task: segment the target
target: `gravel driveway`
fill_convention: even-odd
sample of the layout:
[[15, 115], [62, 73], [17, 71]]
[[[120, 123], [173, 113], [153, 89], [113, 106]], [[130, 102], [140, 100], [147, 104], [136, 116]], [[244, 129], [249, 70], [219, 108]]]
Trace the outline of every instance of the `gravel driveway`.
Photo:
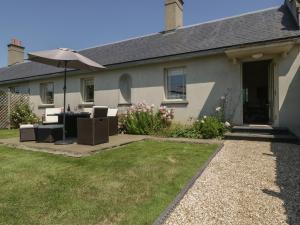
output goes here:
[[276, 225], [283, 224], [300, 225], [300, 146], [291, 144], [259, 142], [235, 141], [226, 141], [224, 147], [213, 160], [208, 167], [185, 196], [164, 224], [171, 225], [179, 224], [182, 225], [189, 225], [187, 224], [199, 225], [203, 224], [208, 225], [259, 225]]

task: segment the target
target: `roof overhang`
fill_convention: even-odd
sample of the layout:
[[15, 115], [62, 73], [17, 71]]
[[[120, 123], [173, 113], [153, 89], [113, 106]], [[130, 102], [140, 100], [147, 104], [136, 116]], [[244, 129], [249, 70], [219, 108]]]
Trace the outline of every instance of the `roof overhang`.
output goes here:
[[251, 61], [269, 59], [279, 56], [285, 57], [297, 43], [294, 41], [289, 41], [287, 42], [275, 43], [256, 46], [247, 47], [243, 47], [227, 50], [226, 49], [225, 53], [228, 57], [230, 59], [235, 63], [239, 61]]

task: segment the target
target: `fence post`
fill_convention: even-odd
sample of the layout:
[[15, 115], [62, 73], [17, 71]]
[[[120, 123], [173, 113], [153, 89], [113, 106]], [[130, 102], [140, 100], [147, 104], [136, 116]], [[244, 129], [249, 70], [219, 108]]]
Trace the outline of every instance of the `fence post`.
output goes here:
[[8, 129], [11, 129], [11, 93], [9, 90], [7, 93], [7, 105], [8, 109], [7, 107], [8, 113]]

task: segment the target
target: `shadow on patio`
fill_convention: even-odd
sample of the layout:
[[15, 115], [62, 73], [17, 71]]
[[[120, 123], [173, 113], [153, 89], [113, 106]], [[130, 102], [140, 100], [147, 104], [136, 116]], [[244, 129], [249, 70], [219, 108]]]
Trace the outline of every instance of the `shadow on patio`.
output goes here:
[[291, 225], [300, 225], [300, 145], [287, 144], [279, 143], [273, 143], [271, 146], [271, 150], [276, 158], [276, 183], [280, 189], [280, 193], [269, 190], [263, 190], [263, 192], [274, 197], [280, 198], [283, 202], [287, 217], [287, 223]]

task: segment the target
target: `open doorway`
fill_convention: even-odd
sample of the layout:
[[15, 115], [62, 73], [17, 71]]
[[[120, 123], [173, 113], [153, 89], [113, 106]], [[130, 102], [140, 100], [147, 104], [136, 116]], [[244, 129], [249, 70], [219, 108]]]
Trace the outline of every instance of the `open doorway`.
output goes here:
[[271, 100], [273, 96], [271, 96], [273, 92], [271, 90], [273, 87], [272, 82], [272, 78], [270, 70], [271, 61], [259, 61], [255, 62], [248, 62], [243, 64], [243, 116], [244, 124], [270, 124], [272, 119], [272, 107]]

